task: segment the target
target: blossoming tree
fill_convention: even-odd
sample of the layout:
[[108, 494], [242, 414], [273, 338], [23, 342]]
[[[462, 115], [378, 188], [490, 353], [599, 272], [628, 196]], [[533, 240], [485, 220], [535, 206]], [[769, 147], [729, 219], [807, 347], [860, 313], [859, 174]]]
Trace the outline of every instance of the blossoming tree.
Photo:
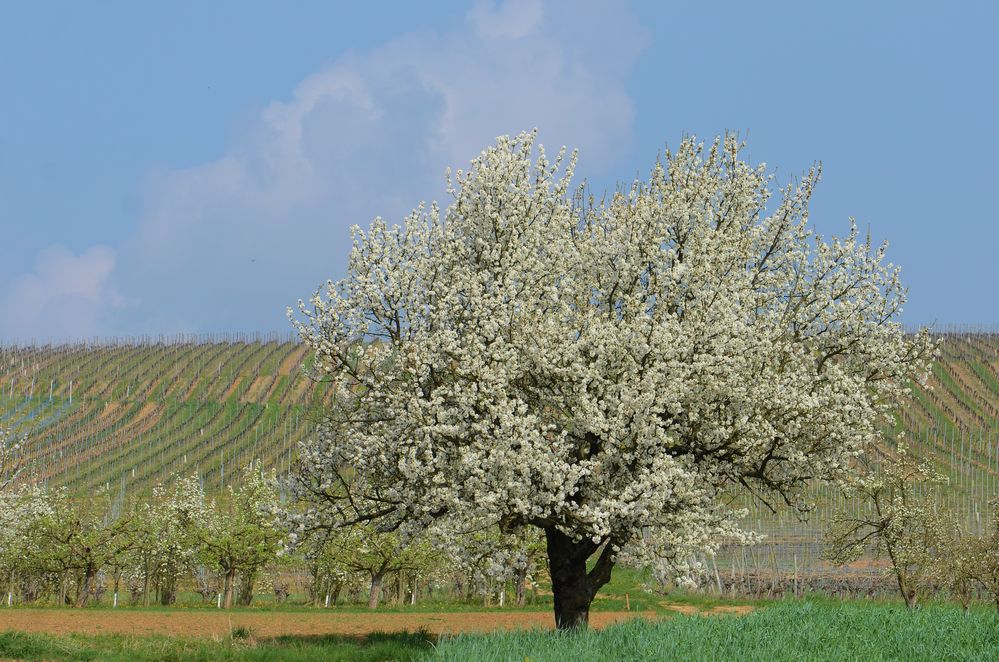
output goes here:
[[0, 493], [13, 489], [13, 485], [22, 473], [25, 466], [27, 439], [25, 435], [17, 436], [12, 430], [0, 428]]
[[[266, 475], [256, 461], [245, 468], [241, 482], [236, 488], [230, 485], [225, 495], [207, 502], [192, 513], [201, 511], [194, 523], [194, 538], [204, 561], [218, 569], [224, 581], [220, 606], [228, 610], [232, 605], [236, 589], [236, 575], [240, 572], [243, 585], [240, 592], [243, 606], [248, 606], [253, 596], [254, 581], [262, 568], [276, 559], [283, 548], [285, 533], [268, 509], [279, 500], [273, 487], [276, 477]], [[192, 482], [183, 490], [194, 495], [193, 500], [204, 499], [200, 486]]]
[[[921, 592], [934, 580], [940, 583], [935, 571], [947, 565], [940, 562], [947, 544], [949, 517], [935, 508], [934, 493], [929, 487], [947, 482], [946, 478], [934, 470], [929, 462], [915, 460], [902, 445], [892, 457], [884, 457], [877, 465], [844, 486], [845, 495], [860, 501], [860, 508], [846, 508], [836, 513], [827, 525], [825, 557], [838, 564], [846, 564], [857, 560], [871, 547], [877, 555], [887, 556], [901, 596], [910, 611], [916, 608]], [[954, 564], [948, 570], [963, 570], [957, 557], [953, 557]], [[959, 580], [960, 572], [945, 580]]]
[[726, 496], [743, 489], [759, 498], [804, 508], [800, 488], [812, 479], [842, 479], [863, 444], [879, 437], [878, 423], [909, 378], [922, 378], [933, 344], [925, 333], [907, 337], [896, 320], [906, 295], [897, 270], [852, 227], [845, 238], [822, 239], [808, 228], [808, 205], [818, 170], [773, 196], [767, 169], [741, 160], [742, 145], [730, 135], [706, 147], [688, 138], [655, 165], [649, 178], [600, 202], [571, 187], [576, 155], [549, 160], [531, 132], [502, 138], [447, 182], [452, 201], [445, 211], [420, 205], [399, 228], [376, 218], [367, 232], [356, 228], [346, 276], [299, 305], [298, 332], [315, 353], [314, 372], [336, 384], [336, 395], [315, 438], [302, 448], [295, 490], [310, 505], [297, 519], [301, 529], [371, 522], [383, 530], [444, 527], [452, 532], [497, 525], [506, 531], [531, 525], [544, 531], [558, 628], [585, 627], [591, 602], [619, 559], [684, 558], [692, 547], [710, 547], [735, 528]]

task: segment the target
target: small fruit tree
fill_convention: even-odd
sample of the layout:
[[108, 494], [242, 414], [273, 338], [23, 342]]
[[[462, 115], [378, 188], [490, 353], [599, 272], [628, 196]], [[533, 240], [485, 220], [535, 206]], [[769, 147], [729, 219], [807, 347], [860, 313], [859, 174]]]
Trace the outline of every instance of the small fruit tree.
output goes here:
[[620, 558], [685, 558], [692, 547], [710, 547], [736, 528], [723, 496], [734, 488], [799, 507], [805, 482], [843, 478], [863, 444], [879, 437], [878, 422], [911, 378], [922, 379], [934, 345], [925, 333], [908, 337], [896, 320], [906, 295], [897, 270], [852, 227], [845, 238], [822, 239], [808, 227], [808, 202], [820, 174], [815, 169], [774, 198], [767, 169], [741, 160], [742, 143], [730, 135], [706, 147], [688, 138], [653, 167], [649, 179], [599, 202], [571, 186], [576, 157], [549, 160], [532, 133], [502, 138], [447, 182], [452, 201], [446, 211], [420, 206], [399, 228], [376, 219], [367, 232], [355, 228], [346, 276], [301, 305], [296, 328], [315, 354], [313, 369], [337, 389], [316, 437], [302, 447], [296, 491], [309, 505], [297, 522], [302, 529], [370, 522], [382, 530], [443, 526], [448, 531], [537, 527], [544, 532], [558, 628], [585, 627], [591, 602]]
[[[916, 608], [921, 590], [926, 589], [936, 570], [944, 566], [939, 562], [946, 548], [949, 534], [946, 516], [935, 509], [933, 499], [936, 493], [927, 487], [946, 482], [946, 478], [935, 471], [929, 463], [918, 461], [907, 454], [905, 447], [900, 447], [893, 457], [886, 457], [874, 468], [844, 485], [845, 494], [860, 504], [853, 503], [834, 515], [827, 531], [826, 557], [840, 565], [857, 560], [871, 548], [877, 556], [887, 556], [901, 596], [909, 610]], [[958, 580], [958, 575], [950, 577], [948, 572], [947, 581]], [[955, 565], [950, 570], [958, 570], [961, 566]], [[950, 560], [960, 562], [955, 555]], [[960, 588], [956, 583], [951, 588]]]

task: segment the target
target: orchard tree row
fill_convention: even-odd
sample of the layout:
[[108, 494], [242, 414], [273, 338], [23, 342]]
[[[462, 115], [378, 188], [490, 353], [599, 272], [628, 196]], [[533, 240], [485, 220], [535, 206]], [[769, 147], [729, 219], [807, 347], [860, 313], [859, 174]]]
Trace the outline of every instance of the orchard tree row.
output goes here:
[[384, 592], [392, 591], [397, 601], [415, 602], [419, 596], [442, 590], [468, 600], [475, 596], [504, 603], [509, 585], [518, 604], [524, 604], [528, 587], [541, 561], [539, 540], [503, 537], [496, 532], [468, 536], [466, 547], [473, 553], [458, 558], [443, 540], [412, 539], [362, 526], [331, 530], [296, 541], [283, 516], [276, 477], [253, 465], [246, 468], [240, 481], [216, 498], [207, 498], [201, 481], [194, 475], [154, 489], [149, 498], [131, 501], [106, 490], [87, 497], [72, 496], [64, 490], [45, 490], [23, 480], [15, 490], [12, 480], [20, 474], [20, 456], [26, 440], [4, 433], [0, 449], [0, 545], [0, 571], [8, 604], [44, 601], [81, 607], [108, 594], [115, 607], [123, 594], [132, 605], [173, 604], [182, 590], [191, 591], [223, 608], [248, 605], [261, 590], [272, 592], [278, 602], [287, 599], [297, 584], [305, 588], [313, 605], [330, 606], [365, 593], [368, 606], [376, 609]]
[[7, 586], [7, 604], [17, 600], [28, 602], [54, 597], [60, 604], [84, 605], [110, 589], [116, 606], [122, 589], [128, 590], [134, 601], [146, 605], [155, 600], [168, 605], [175, 601], [181, 582], [189, 577], [201, 578], [200, 590], [213, 593], [208, 577], [216, 577], [220, 583], [220, 604], [229, 607], [238, 591], [240, 600], [248, 605], [261, 571], [278, 557], [285, 535], [274, 518], [262, 510], [263, 504], [273, 504], [276, 497], [272, 482], [256, 467], [248, 468], [241, 483], [219, 498], [207, 499], [196, 476], [175, 481], [169, 488], [157, 487], [149, 499], [130, 502], [106, 490], [82, 498], [60, 489], [51, 491], [30, 485], [0, 494], [0, 570]]

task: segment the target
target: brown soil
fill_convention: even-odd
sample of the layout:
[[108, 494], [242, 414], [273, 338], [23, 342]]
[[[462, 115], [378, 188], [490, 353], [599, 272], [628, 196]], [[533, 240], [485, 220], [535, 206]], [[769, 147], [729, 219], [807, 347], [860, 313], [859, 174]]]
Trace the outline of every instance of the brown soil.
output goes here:
[[[0, 611], [0, 631], [12, 630], [57, 634], [77, 633], [90, 634], [116, 633], [125, 634], [154, 634], [205, 637], [226, 636], [234, 627], [249, 627], [257, 638], [284, 635], [319, 635], [330, 634], [363, 636], [375, 632], [413, 631], [423, 628], [434, 634], [551, 628], [555, 625], [551, 612], [507, 611], [440, 613], [340, 613], [334, 609], [311, 612], [273, 612], [167, 611], [160, 612], [95, 610], [39, 609]], [[656, 612], [591, 612], [590, 625], [600, 629], [612, 623], [634, 618], [658, 619]], [[751, 607], [717, 607], [702, 613], [745, 613]], [[677, 611], [687, 613], [686, 606], [675, 605]]]
[[289, 353], [282, 361], [278, 369], [278, 375], [290, 375], [294, 372], [297, 372], [306, 355], [307, 351], [303, 348]]
[[272, 376], [262, 375], [254, 378], [249, 387], [241, 399], [242, 402], [247, 402], [252, 403], [261, 402], [260, 397], [261, 394], [274, 378]]
[[232, 383], [231, 383], [221, 399], [223, 403], [224, 402], [230, 399], [233, 395], [239, 386], [242, 381], [242, 376], [237, 376]]
[[665, 602], [659, 602], [659, 605], [668, 610], [687, 615], [721, 615], [725, 614], [734, 615], [746, 615], [752, 611], [753, 607], [749, 605], [720, 605], [706, 609], [701, 609], [696, 606], [687, 604], [673, 604]]

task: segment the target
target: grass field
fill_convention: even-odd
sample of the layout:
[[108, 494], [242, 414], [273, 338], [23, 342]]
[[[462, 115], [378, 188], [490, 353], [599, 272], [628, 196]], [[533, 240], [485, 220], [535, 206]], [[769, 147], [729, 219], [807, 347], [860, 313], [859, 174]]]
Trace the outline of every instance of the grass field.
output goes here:
[[952, 605], [931, 605], [911, 614], [899, 604], [890, 602], [811, 600], [762, 604], [748, 615], [700, 616], [677, 614], [652, 621], [633, 620], [578, 634], [558, 634], [546, 631], [508, 632], [436, 637], [428, 632], [373, 633], [361, 638], [331, 635], [259, 637], [251, 628], [235, 627], [228, 636], [210, 638], [168, 637], [157, 635], [59, 635], [10, 632], [0, 634], [0, 658], [33, 660], [272, 660], [276, 661], [345, 660], [551, 661], [630, 660], [765, 660], [769, 662], [809, 660], [885, 661], [890, 660], [999, 660], [999, 620], [993, 610], [982, 607], [965, 614]]

